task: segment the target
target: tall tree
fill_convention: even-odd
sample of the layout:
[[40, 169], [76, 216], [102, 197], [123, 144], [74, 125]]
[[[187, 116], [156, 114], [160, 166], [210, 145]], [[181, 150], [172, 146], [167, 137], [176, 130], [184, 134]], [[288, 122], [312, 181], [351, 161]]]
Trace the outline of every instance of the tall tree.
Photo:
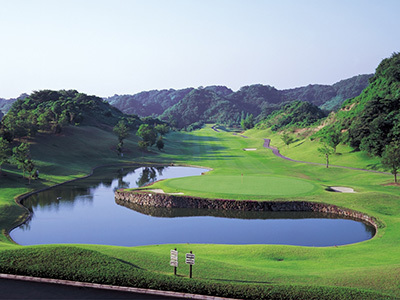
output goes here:
[[8, 161], [12, 153], [10, 146], [10, 144], [7, 140], [0, 137], [0, 174], [1, 172], [2, 164]]
[[333, 148], [334, 152], [335, 153], [336, 153], [336, 149], [339, 144], [340, 144], [342, 136], [341, 132], [339, 130], [331, 128], [333, 129], [328, 132], [327, 132], [325, 136], [322, 138], [324, 142], [328, 145]]
[[154, 127], [157, 132], [162, 136], [163, 136], [168, 133], [170, 129], [168, 125], [166, 124], [158, 124]]
[[157, 131], [155, 130], [153, 126], [146, 124], [141, 124], [139, 128], [136, 134], [136, 135], [140, 137], [146, 145], [151, 147], [153, 145], [156, 143], [157, 135]]
[[25, 177], [25, 173], [27, 170], [28, 162], [30, 159], [30, 153], [29, 144], [25, 143], [21, 143], [20, 145], [13, 148], [12, 151], [13, 152], [12, 159], [19, 169], [22, 169], [23, 173], [23, 177]]
[[248, 114], [244, 119], [242, 118], [241, 122], [241, 126], [243, 130], [245, 130], [250, 129], [254, 127], [254, 118], [252, 114]]
[[322, 147], [320, 147], [317, 149], [320, 154], [325, 157], [326, 161], [326, 168], [330, 167], [329, 166], [329, 156], [333, 154], [334, 153], [334, 149], [332, 147], [325, 143], [323, 143]]
[[128, 128], [123, 120], [120, 120], [117, 125], [113, 128], [114, 133], [116, 134], [118, 138], [117, 151], [119, 156], [122, 155], [123, 149], [123, 140], [126, 139], [129, 135], [129, 128]]
[[161, 151], [164, 147], [164, 142], [162, 136], [160, 136], [157, 140], [156, 144], [157, 148]]
[[33, 172], [35, 169], [35, 165], [31, 158], [29, 157], [28, 159], [24, 161], [24, 165], [23, 166], [24, 169], [28, 174], [29, 185], [31, 182]]
[[143, 141], [139, 141], [138, 144], [139, 148], [142, 152], [146, 150], [147, 150], [148, 145], [149, 146], [147, 142]]
[[381, 161], [384, 166], [390, 169], [391, 172], [394, 176], [394, 180], [396, 184], [397, 182], [397, 177], [398, 171], [400, 168], [400, 141], [397, 140], [392, 142], [388, 145], [386, 145], [385, 149], [382, 155], [382, 161]]

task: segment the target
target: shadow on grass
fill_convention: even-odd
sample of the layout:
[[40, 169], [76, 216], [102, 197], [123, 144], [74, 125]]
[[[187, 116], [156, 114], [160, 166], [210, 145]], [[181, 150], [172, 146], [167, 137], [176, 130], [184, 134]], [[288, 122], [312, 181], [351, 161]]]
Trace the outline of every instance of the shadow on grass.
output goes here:
[[[294, 146], [295, 148], [301, 146], [304, 142], [304, 141]], [[297, 141], [298, 141], [298, 140], [297, 139]]]
[[367, 167], [368, 169], [373, 170], [379, 170], [383, 167], [382, 166], [380, 163], [376, 163], [374, 164], [368, 164]]
[[122, 263], [133, 267], [137, 269], [146, 271], [147, 270], [136, 265], [121, 259], [116, 258], [116, 260]]

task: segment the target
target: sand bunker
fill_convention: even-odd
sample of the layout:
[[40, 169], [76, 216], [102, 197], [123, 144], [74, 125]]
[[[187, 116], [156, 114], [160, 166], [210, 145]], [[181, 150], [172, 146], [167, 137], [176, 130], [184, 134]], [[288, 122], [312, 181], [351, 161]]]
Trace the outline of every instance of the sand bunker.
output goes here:
[[[161, 189], [151, 189], [148, 191], [153, 191], [151, 192], [162, 194], [167, 194]], [[185, 193], [166, 193], [169, 195], [182, 195]]]
[[247, 151], [255, 151], [258, 149], [256, 148], [245, 148], [242, 150]]
[[330, 189], [336, 192], [349, 193], [355, 193], [354, 189], [346, 187], [330, 187]]

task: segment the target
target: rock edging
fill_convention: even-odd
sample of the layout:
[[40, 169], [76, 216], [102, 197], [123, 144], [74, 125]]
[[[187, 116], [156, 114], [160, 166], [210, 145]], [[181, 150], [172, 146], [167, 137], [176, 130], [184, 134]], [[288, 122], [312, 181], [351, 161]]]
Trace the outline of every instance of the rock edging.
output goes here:
[[302, 201], [259, 201], [245, 200], [241, 201], [222, 199], [211, 199], [188, 196], [181, 196], [166, 194], [160, 194], [152, 192], [148, 190], [143, 190], [127, 191], [120, 189], [115, 192], [115, 200], [125, 202], [132, 203], [143, 206], [150, 206], [158, 208], [198, 208], [205, 209], [228, 210], [259, 211], [270, 211], [274, 212], [293, 211], [307, 211], [333, 214], [365, 222], [373, 226], [377, 232], [379, 226], [376, 218], [360, 212], [330, 204]]

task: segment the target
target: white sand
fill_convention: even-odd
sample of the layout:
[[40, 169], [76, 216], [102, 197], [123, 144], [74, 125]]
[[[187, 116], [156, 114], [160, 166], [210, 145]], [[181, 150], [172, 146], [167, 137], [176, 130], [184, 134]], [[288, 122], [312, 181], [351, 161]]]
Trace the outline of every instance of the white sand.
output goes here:
[[255, 151], [258, 149], [256, 148], [245, 148], [242, 150], [247, 151]]
[[346, 187], [331, 187], [329, 188], [335, 191], [335, 192], [350, 193], [355, 193], [354, 189]]
[[[166, 194], [162, 189], [151, 189], [148, 191], [151, 191], [155, 193]], [[182, 195], [185, 193], [166, 193], [169, 195]]]

